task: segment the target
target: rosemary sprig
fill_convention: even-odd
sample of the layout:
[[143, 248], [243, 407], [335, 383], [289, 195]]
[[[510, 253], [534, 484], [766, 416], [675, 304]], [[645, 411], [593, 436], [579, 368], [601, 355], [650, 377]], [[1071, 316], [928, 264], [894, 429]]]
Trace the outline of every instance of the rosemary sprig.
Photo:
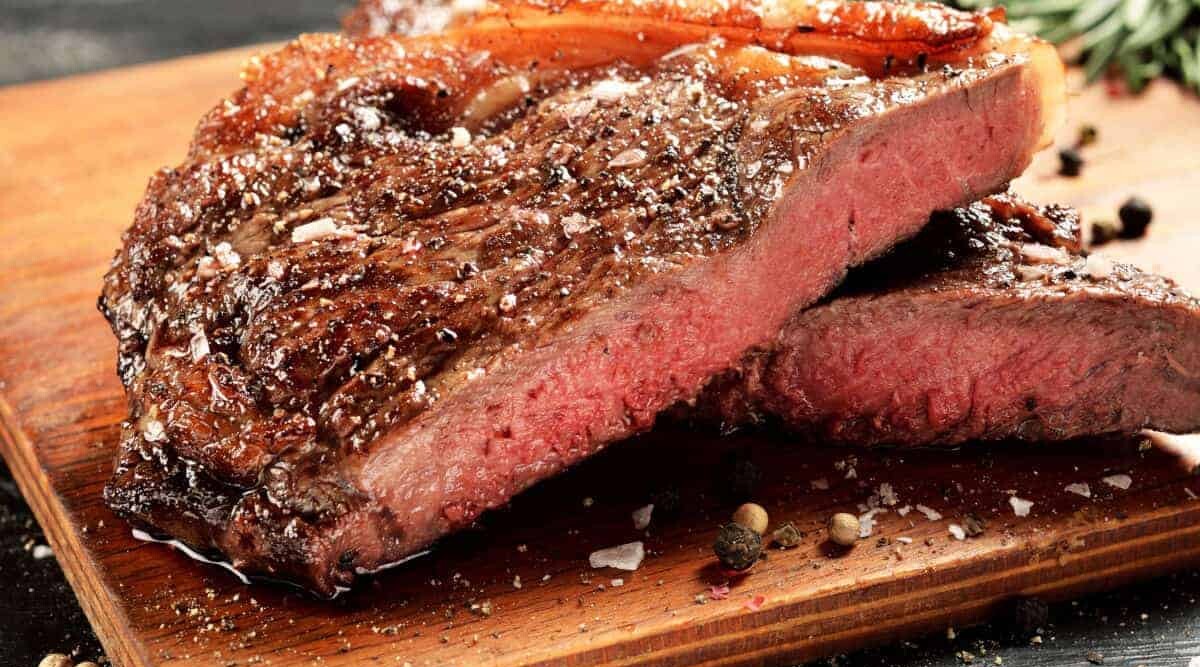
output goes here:
[[[1200, 0], [997, 0], [1007, 9], [1010, 22], [1014, 28], [1039, 35], [1055, 44], [1078, 39], [1081, 60], [1089, 80], [1094, 80], [1111, 68], [1119, 69], [1131, 90], [1138, 91], [1151, 79], [1160, 75], [1173, 76], [1195, 91], [1200, 92]], [[992, 0], [956, 0], [955, 4], [968, 10], [994, 4]]]

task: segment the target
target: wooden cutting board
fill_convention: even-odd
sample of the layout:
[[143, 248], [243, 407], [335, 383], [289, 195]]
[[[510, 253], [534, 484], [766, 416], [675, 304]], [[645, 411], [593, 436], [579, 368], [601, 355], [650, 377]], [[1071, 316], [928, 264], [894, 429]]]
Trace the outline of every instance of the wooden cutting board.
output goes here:
[[[3, 452], [110, 656], [118, 665], [598, 664], [738, 664], [791, 662], [984, 618], [1017, 593], [1058, 597], [1200, 562], [1200, 486], [1167, 454], [1126, 444], [1087, 443], [1051, 448], [972, 446], [953, 453], [805, 449], [766, 435], [726, 440], [669, 429], [620, 445], [565, 476], [539, 486], [475, 531], [449, 539], [434, 554], [384, 574], [331, 603], [270, 585], [245, 586], [221, 569], [195, 562], [168, 547], [136, 541], [100, 501], [125, 404], [114, 371], [114, 342], [94, 305], [101, 275], [151, 171], [182, 159], [194, 121], [222, 95], [235, 88], [244, 50], [0, 90], [0, 415]], [[1021, 186], [1026, 194], [1108, 216], [1128, 193], [1140, 193], [1157, 206], [1150, 240], [1111, 249], [1200, 289], [1200, 229], [1190, 211], [1200, 183], [1200, 104], [1163, 83], [1138, 100], [1111, 100], [1097, 87], [1075, 98], [1074, 118], [1099, 125], [1101, 136], [1082, 179], [1053, 178], [1054, 156], [1041, 160]], [[773, 552], [747, 576], [731, 581], [715, 567], [709, 549], [717, 526], [731, 510], [714, 499], [725, 451], [748, 448], [764, 475], [758, 495], [776, 524], [789, 519], [808, 535], [799, 548]], [[886, 482], [899, 502], [877, 518], [874, 534], [846, 553], [822, 544], [821, 525], [834, 510], [854, 511]], [[650, 554], [637, 572], [589, 569], [586, 556], [594, 549], [641, 539]], [[670, 521], [659, 512], [646, 531], [635, 531], [629, 513], [667, 487], [680, 488], [681, 516]], [[969, 513], [987, 521], [984, 534], [961, 542], [947, 532]], [[1029, 517], [1016, 517], [1008, 500], [1012, 492], [1034, 503]], [[1101, 481], [1114, 473], [1131, 477], [1128, 490]], [[899, 510], [921, 502], [944, 518]], [[1063, 490], [1072, 483], [1088, 483], [1090, 499]]]

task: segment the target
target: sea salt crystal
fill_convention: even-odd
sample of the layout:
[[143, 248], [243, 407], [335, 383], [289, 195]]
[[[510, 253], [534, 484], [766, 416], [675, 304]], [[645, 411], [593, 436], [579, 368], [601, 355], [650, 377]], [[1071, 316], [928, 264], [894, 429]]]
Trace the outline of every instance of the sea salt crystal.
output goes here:
[[912, 544], [913, 541], [911, 537], [902, 536], [896, 538], [899, 543], [907, 545]]
[[500, 300], [498, 306], [500, 311], [504, 313], [512, 312], [515, 308], [517, 303], [517, 299], [516, 294], [505, 294]]
[[920, 504], [916, 504], [915, 509], [923, 514], [929, 521], [936, 521], [942, 519], [942, 515], [935, 510], [927, 506]]
[[1088, 256], [1085, 262], [1084, 271], [1091, 279], [1100, 280], [1109, 277], [1112, 273], [1114, 267], [1112, 262], [1103, 256], [1097, 254], [1093, 254]]
[[463, 148], [470, 144], [471, 140], [471, 135], [468, 129], [458, 126], [452, 128], [450, 132], [451, 133], [450, 146], [457, 148]]
[[1037, 264], [1061, 264], [1068, 261], [1068, 256], [1061, 249], [1041, 244], [1032, 243], [1022, 244], [1021, 251], [1022, 256], [1031, 262]]
[[564, 234], [568, 239], [574, 235], [586, 232], [597, 227], [599, 223], [590, 219], [583, 215], [578, 213], [573, 213], [562, 218], [561, 223]]
[[1009, 502], [1016, 516], [1021, 517], [1025, 517], [1029, 515], [1031, 509], [1034, 504], [1032, 501], [1022, 499], [1014, 495], [1009, 497]]
[[1121, 490], [1125, 490], [1129, 489], [1132, 483], [1132, 478], [1126, 474], [1116, 474], [1102, 478], [1103, 482], [1108, 485]]
[[210, 348], [209, 343], [204, 331], [196, 331], [193, 335], [189, 342], [189, 349], [193, 362], [198, 362], [205, 358], [210, 352]]
[[623, 570], [634, 571], [640, 566], [645, 556], [644, 546], [641, 541], [637, 541], [592, 552], [589, 556], [589, 563], [592, 568], [599, 568], [610, 567]]
[[654, 504], [649, 504], [633, 511], [632, 515], [633, 525], [636, 530], [644, 530], [650, 524]]
[[904, 517], [913, 509], [911, 505], [906, 505], [901, 507], [896, 510], [899, 516]]
[[1073, 483], [1065, 486], [1065, 491], [1079, 495], [1086, 498], [1091, 498], [1090, 486], [1086, 483]]
[[632, 148], [624, 151], [618, 154], [609, 161], [608, 166], [611, 168], [616, 168], [638, 166], [645, 163], [647, 159], [647, 152], [638, 148]]
[[615, 101], [637, 90], [639, 85], [627, 81], [616, 79], [606, 79], [595, 83], [587, 94], [598, 101]]
[[221, 267], [227, 269], [239, 267], [241, 259], [239, 254], [233, 250], [231, 245], [227, 242], [222, 242], [217, 244], [213, 251], [213, 255]]
[[616, 587], [620, 587], [624, 585], [624, 580], [621, 578], [615, 578], [610, 581], [610, 586], [615, 588]]
[[948, 530], [952, 536], [956, 539], [961, 541], [966, 539], [966, 532], [960, 525], [956, 524], [951, 524], [948, 526]]
[[43, 560], [53, 556], [53, 551], [49, 546], [40, 544], [33, 547], [32, 552], [32, 557], [36, 560]]
[[331, 218], [324, 217], [293, 228], [291, 238], [293, 243], [303, 243], [331, 238], [349, 238], [357, 235], [352, 231], [341, 227]]
[[866, 538], [871, 536], [875, 523], [875, 517], [877, 514], [886, 513], [888, 510], [881, 508], [874, 508], [859, 516], [860, 529], [859, 534], [859, 538]]
[[470, 370], [466, 373], [466, 377], [468, 381], [473, 381], [477, 380], [481, 378], [486, 374], [486, 370], [481, 367], [477, 367]]
[[166, 439], [165, 429], [162, 423], [154, 418], [146, 422], [143, 428], [143, 436], [146, 441], [151, 442], [158, 442]]

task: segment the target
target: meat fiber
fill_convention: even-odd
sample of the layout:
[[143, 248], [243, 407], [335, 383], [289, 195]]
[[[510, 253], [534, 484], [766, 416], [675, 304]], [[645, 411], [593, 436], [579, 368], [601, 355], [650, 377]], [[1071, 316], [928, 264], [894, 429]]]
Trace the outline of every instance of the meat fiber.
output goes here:
[[719, 376], [699, 399], [696, 414], [731, 427], [773, 418], [815, 440], [853, 444], [956, 444], [975, 439], [1058, 440], [1151, 428], [1182, 433], [1200, 429], [1200, 303], [1170, 281], [1096, 255], [1079, 255], [1077, 218], [1071, 212], [1052, 207], [1040, 210], [1009, 198], [996, 198], [936, 217], [919, 236], [854, 274], [829, 302], [800, 313], [784, 329], [770, 350], [752, 354], [742, 368]]
[[204, 117], [185, 163], [155, 175], [106, 279], [100, 304], [120, 340], [119, 369], [131, 405], [107, 502], [137, 524], [227, 555], [235, 566], [330, 593], [359, 574], [403, 558], [612, 441], [649, 428], [662, 409], [695, 396], [706, 381], [776, 334], [788, 318], [838, 285], [847, 270], [919, 231], [933, 210], [961, 205], [997, 189], [1022, 170], [1058, 120], [1063, 92], [1062, 67], [1050, 46], [1012, 33], [988, 16], [911, 4], [833, 3], [752, 5], [582, 1], [494, 6], [437, 35], [352, 40], [332, 35], [309, 36], [247, 65], [243, 88]]

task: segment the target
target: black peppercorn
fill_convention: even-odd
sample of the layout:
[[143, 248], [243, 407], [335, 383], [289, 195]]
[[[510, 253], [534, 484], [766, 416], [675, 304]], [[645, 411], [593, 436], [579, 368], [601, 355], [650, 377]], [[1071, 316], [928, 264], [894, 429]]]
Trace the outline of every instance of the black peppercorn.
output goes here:
[[743, 571], [750, 568], [759, 559], [762, 549], [762, 539], [758, 533], [744, 526], [734, 523], [729, 523], [721, 527], [713, 547], [714, 552], [723, 567], [736, 571]]
[[1080, 175], [1084, 162], [1080, 153], [1075, 148], [1069, 148], [1060, 150], [1059, 155], [1060, 163], [1059, 174], [1066, 177], [1076, 177]]
[[1138, 197], [1131, 197], [1119, 208], [1119, 215], [1122, 225], [1120, 236], [1127, 239], [1139, 238], [1145, 235], [1146, 231], [1152, 220], [1153, 212], [1149, 204]]
[[1108, 220], [1099, 220], [1091, 224], [1091, 244], [1096, 246], [1106, 244], [1116, 239], [1120, 232], [1120, 228], [1114, 221]]

